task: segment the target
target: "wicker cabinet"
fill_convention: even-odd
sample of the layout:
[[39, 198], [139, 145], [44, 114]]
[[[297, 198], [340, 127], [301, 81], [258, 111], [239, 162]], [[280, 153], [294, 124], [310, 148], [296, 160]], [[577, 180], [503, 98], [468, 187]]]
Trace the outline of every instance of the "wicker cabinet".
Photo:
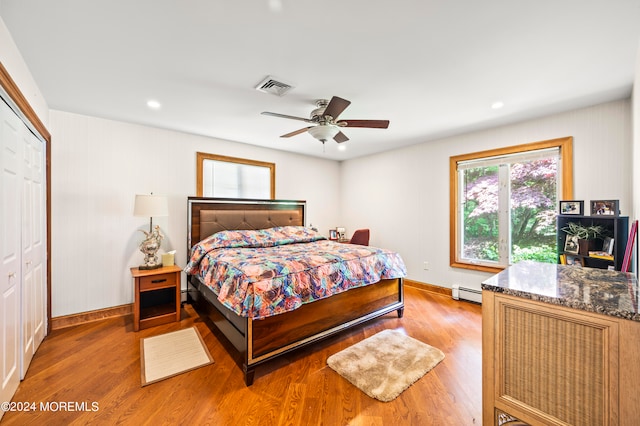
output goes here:
[[635, 425], [640, 417], [637, 393], [637, 381], [640, 371], [637, 352], [640, 342], [640, 322], [547, 304], [490, 291], [483, 291], [483, 424], [514, 424], [507, 422], [518, 420], [525, 424], [540, 425]]

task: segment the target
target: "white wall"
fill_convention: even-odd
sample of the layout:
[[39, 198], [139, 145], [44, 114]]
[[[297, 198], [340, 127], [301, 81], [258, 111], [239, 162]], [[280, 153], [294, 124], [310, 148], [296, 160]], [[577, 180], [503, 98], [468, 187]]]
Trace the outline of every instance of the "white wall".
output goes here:
[[35, 112], [38, 116], [41, 122], [48, 128], [48, 107], [46, 102], [25, 63], [22, 56], [16, 46], [11, 35], [0, 16], [0, 60], [5, 68]]
[[[640, 42], [636, 58], [636, 65], [634, 77], [634, 82], [631, 99], [632, 107], [632, 133], [633, 137], [632, 150], [632, 163], [636, 165], [640, 165]], [[640, 216], [640, 167], [633, 167], [632, 189], [633, 199], [632, 219], [638, 219]], [[640, 248], [636, 247], [634, 256], [633, 257], [634, 261], [632, 270], [638, 275], [639, 264], [637, 264], [638, 252]]]
[[144, 235], [138, 229], [148, 230], [148, 219], [133, 216], [134, 194], [145, 193], [166, 194], [169, 198], [170, 217], [153, 219], [165, 234], [161, 252], [177, 249], [176, 263], [184, 267], [187, 254], [187, 197], [196, 193], [196, 155], [198, 151], [276, 163], [276, 198], [307, 200], [308, 210], [307, 223], [326, 231], [339, 221], [339, 163], [244, 144], [51, 110], [51, 131], [55, 138], [52, 156], [52, 317], [133, 303], [133, 289], [129, 268], [141, 264], [144, 257], [137, 247]]
[[[396, 250], [401, 254], [408, 268], [408, 278], [425, 283], [447, 287], [456, 283], [476, 289], [490, 274], [449, 267], [449, 156], [567, 136], [574, 136], [574, 198], [580, 200], [603, 199], [619, 199], [623, 215], [630, 215], [632, 207], [631, 113], [629, 100], [621, 100], [587, 108], [515, 124], [457, 136], [344, 162], [341, 166], [341, 187], [342, 223], [350, 234], [355, 228], [366, 227], [371, 228], [371, 244]], [[429, 270], [423, 270], [423, 261], [429, 261]]]
[[[633, 134], [633, 164], [640, 165], [640, 42], [638, 48], [638, 52], [636, 58], [636, 65], [633, 90], [632, 95], [632, 112]], [[634, 206], [633, 210], [634, 214], [633, 216], [636, 220], [640, 215], [640, 167], [634, 167], [633, 174], [633, 194]]]

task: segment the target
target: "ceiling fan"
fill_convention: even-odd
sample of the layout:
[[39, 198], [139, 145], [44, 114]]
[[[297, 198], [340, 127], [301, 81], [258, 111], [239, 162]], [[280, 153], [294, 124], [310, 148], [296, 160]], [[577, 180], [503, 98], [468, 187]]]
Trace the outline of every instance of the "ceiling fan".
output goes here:
[[373, 128], [388, 128], [389, 124], [389, 120], [360, 120], [344, 119], [338, 120], [338, 116], [349, 106], [351, 102], [336, 96], [333, 96], [330, 101], [322, 99], [316, 101], [317, 108], [312, 111], [309, 118], [298, 117], [270, 112], [263, 112], [260, 114], [277, 117], [292, 119], [314, 124], [314, 126], [306, 127], [280, 136], [286, 138], [307, 132], [324, 144], [328, 139], [333, 139], [338, 143], [348, 142], [349, 138], [341, 131], [341, 128], [348, 127]]

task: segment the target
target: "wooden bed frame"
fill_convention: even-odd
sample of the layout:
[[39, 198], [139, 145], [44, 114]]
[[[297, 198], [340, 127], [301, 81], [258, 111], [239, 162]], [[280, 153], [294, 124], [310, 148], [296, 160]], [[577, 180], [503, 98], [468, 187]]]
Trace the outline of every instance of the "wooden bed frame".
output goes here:
[[[274, 316], [256, 320], [239, 316], [221, 304], [212, 290], [200, 281], [197, 276], [187, 276], [187, 302], [193, 304], [200, 314], [206, 314], [243, 357], [243, 369], [247, 386], [252, 385], [256, 367], [281, 355], [393, 311], [397, 311], [398, 317], [402, 318], [404, 309], [403, 279], [382, 280], [377, 283], [354, 289], [304, 305], [295, 310]], [[296, 225], [301, 226], [305, 224], [305, 201], [274, 200], [248, 200], [196, 197], [188, 197], [188, 249], [204, 238], [218, 231], [234, 229], [262, 229], [277, 226]]]

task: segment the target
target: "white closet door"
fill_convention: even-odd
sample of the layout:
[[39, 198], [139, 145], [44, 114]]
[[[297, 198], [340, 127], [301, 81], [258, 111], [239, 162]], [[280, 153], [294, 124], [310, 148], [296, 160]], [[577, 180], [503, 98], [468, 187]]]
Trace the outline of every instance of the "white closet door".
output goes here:
[[32, 191], [31, 195], [33, 212], [32, 219], [32, 238], [31, 245], [34, 251], [31, 259], [34, 278], [33, 305], [34, 345], [34, 353], [44, 339], [46, 331], [46, 215], [45, 152], [45, 144], [29, 132], [30, 144], [32, 151]]
[[22, 199], [21, 220], [22, 228], [21, 230], [22, 242], [21, 246], [22, 250], [21, 258], [22, 264], [22, 279], [21, 296], [22, 304], [21, 317], [22, 333], [21, 344], [22, 350], [21, 379], [23, 379], [34, 352], [33, 348], [34, 344], [33, 303], [33, 293], [35, 286], [35, 282], [31, 259], [34, 251], [31, 242], [33, 208], [32, 207], [31, 187], [32, 185], [30, 167], [31, 169], [31, 148], [26, 134], [22, 131], [21, 138], [21, 143], [23, 147], [22, 178]]
[[4, 102], [0, 101], [0, 225], [2, 232], [0, 239], [0, 394], [0, 401], [10, 401], [18, 386], [20, 377], [20, 306], [21, 260], [20, 219], [21, 200], [20, 196], [21, 184], [21, 163], [22, 147], [20, 135], [23, 124]]
[[43, 172], [44, 166], [43, 145], [25, 126], [22, 135], [23, 156], [22, 177], [22, 210], [21, 214], [22, 224], [22, 316], [22, 350], [21, 379], [25, 376], [32, 357], [44, 337], [45, 324], [44, 313], [45, 253], [43, 217], [44, 200], [43, 195]]

